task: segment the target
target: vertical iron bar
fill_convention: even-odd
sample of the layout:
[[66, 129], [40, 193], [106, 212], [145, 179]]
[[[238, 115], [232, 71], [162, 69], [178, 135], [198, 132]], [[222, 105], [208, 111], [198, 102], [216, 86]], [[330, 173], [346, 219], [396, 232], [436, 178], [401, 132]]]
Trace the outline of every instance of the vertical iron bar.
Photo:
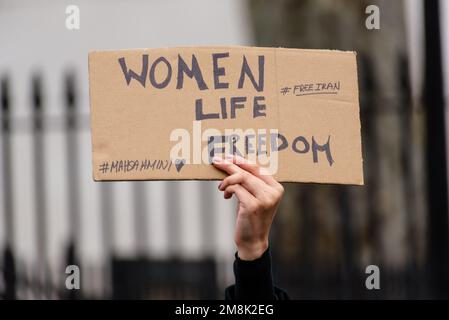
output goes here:
[[416, 183], [413, 169], [414, 143], [409, 143], [409, 140], [412, 136], [412, 122], [413, 114], [410, 81], [410, 76], [408, 70], [408, 61], [405, 56], [400, 56], [398, 65], [399, 69], [398, 71], [401, 95], [399, 110], [404, 113], [400, 118], [401, 134], [400, 138], [402, 167], [404, 180], [404, 202], [406, 210], [406, 232], [408, 241], [407, 264], [404, 284], [407, 296], [406, 298], [416, 299], [420, 297], [417, 283], [419, 279], [415, 255], [418, 250], [416, 235], [415, 219], [416, 215], [416, 198], [415, 193]]
[[12, 165], [11, 134], [10, 104], [9, 80], [8, 78], [3, 78], [1, 84], [2, 122], [2, 133], [3, 139], [2, 143], [3, 165], [3, 181], [4, 203], [5, 225], [6, 246], [13, 246], [14, 241], [13, 218], [13, 190], [12, 169]]
[[428, 259], [431, 284], [435, 298], [449, 298], [449, 252], [448, 209], [447, 165], [446, 152], [446, 140], [445, 119], [442, 65], [439, 5], [439, 1], [424, 1], [425, 29], [425, 97], [427, 112], [426, 116], [427, 158], [428, 183], [427, 187], [429, 208], [428, 217]]
[[101, 204], [102, 223], [103, 243], [104, 253], [105, 259], [103, 283], [103, 290], [104, 298], [110, 298], [112, 294], [112, 282], [111, 271], [113, 250], [114, 232], [114, 220], [113, 199], [112, 195], [113, 191], [112, 187], [112, 183], [104, 181], [105, 182], [101, 182], [100, 190]]
[[134, 209], [135, 213], [134, 217], [135, 227], [135, 242], [137, 254], [142, 257], [146, 255], [148, 247], [147, 216], [147, 210], [148, 210], [146, 201], [145, 182], [138, 181], [133, 183], [134, 199]]
[[[370, 259], [371, 263], [382, 266], [384, 257], [382, 245], [381, 232], [381, 219], [379, 218], [378, 209], [381, 188], [381, 184], [378, 175], [380, 171], [380, 165], [378, 161], [381, 157], [380, 143], [376, 128], [378, 124], [380, 113], [376, 112], [377, 108], [376, 95], [379, 91], [375, 77], [375, 73], [373, 69], [373, 62], [368, 55], [358, 55], [359, 68], [361, 69], [360, 90], [365, 93], [361, 98], [361, 122], [364, 128], [362, 132], [364, 140], [363, 159], [375, 159], [366, 166], [365, 181], [366, 207], [368, 218], [368, 222], [367, 239], [369, 239], [372, 251]], [[360, 294], [364, 297], [370, 297], [368, 290], [363, 290]], [[352, 278], [352, 284], [353, 288], [358, 287], [358, 283], [356, 278]]]
[[10, 107], [11, 102], [10, 95], [9, 79], [5, 77], [1, 79], [1, 90], [2, 122], [2, 131], [3, 177], [4, 207], [5, 223], [4, 227], [6, 240], [3, 256], [3, 275], [5, 283], [5, 291], [3, 294], [3, 298], [9, 300], [16, 299], [16, 272], [15, 261], [13, 252], [14, 244], [14, 230], [13, 219], [14, 215], [13, 198], [12, 162], [11, 137], [11, 130]]
[[45, 166], [43, 132], [43, 104], [42, 79], [38, 74], [32, 77], [32, 97], [33, 119], [33, 149], [34, 171], [34, 189], [35, 201], [36, 223], [36, 238], [37, 260], [37, 265], [38, 271], [37, 276], [37, 280], [40, 285], [40, 290], [39, 294], [46, 294], [47, 270], [47, 232], [46, 228], [47, 224], [45, 190]]
[[[66, 111], [66, 121], [67, 139], [66, 144], [68, 175], [68, 199], [69, 205], [68, 209], [69, 215], [69, 242], [67, 252], [67, 265], [79, 265], [79, 260], [77, 248], [80, 242], [78, 241], [80, 233], [80, 208], [79, 204], [80, 200], [79, 191], [80, 186], [79, 179], [78, 157], [79, 153], [78, 145], [77, 132], [78, 128], [76, 110], [77, 105], [75, 83], [75, 78], [73, 73], [68, 73], [65, 78], [65, 103], [67, 108]], [[70, 290], [69, 298], [73, 299], [77, 298], [77, 292], [82, 291], [82, 285], [80, 290]]]
[[213, 254], [215, 250], [216, 246], [215, 232], [214, 205], [213, 198], [214, 196], [213, 192], [217, 192], [215, 186], [214, 182], [206, 181], [201, 183], [200, 184], [201, 193], [200, 191], [201, 215], [201, 238], [204, 250], [203, 255], [207, 258], [214, 258]]
[[340, 266], [340, 275], [341, 279], [340, 288], [340, 294], [339, 298], [344, 299], [349, 299], [357, 297], [353, 289], [355, 280], [354, 275], [356, 274], [355, 261], [356, 248], [354, 244], [353, 228], [351, 223], [353, 218], [353, 210], [351, 205], [350, 192], [349, 188], [345, 186], [341, 186], [338, 191], [338, 197], [339, 201], [338, 206], [341, 215], [340, 230], [342, 246], [342, 250]]
[[181, 226], [179, 218], [180, 214], [181, 207], [180, 202], [180, 188], [181, 186], [179, 181], [169, 181], [165, 183], [167, 183], [165, 201], [167, 201], [167, 221], [168, 235], [167, 233], [168, 241], [168, 249], [170, 254], [172, 258], [176, 258], [180, 252], [181, 234]]

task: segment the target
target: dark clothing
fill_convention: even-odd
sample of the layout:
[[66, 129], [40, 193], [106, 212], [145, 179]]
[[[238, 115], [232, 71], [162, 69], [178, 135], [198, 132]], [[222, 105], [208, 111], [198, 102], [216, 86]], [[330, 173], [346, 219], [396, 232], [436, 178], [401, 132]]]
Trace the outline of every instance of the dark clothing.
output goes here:
[[225, 289], [225, 300], [246, 300], [250, 299], [267, 300], [288, 300], [289, 298], [286, 292], [279, 288], [274, 286], [271, 267], [271, 256], [268, 248], [261, 257], [252, 261], [245, 261], [240, 259], [236, 252], [235, 257], [234, 266], [235, 284]]

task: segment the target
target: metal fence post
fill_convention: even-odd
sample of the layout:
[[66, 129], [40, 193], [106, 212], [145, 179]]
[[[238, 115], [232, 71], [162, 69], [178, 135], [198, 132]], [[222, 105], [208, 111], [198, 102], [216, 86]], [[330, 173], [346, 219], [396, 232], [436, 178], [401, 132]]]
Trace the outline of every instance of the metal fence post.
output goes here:
[[1, 81], [1, 92], [2, 120], [2, 133], [3, 139], [2, 143], [3, 163], [3, 179], [4, 205], [6, 241], [3, 254], [3, 273], [5, 284], [5, 291], [3, 294], [3, 298], [9, 300], [16, 299], [16, 267], [13, 250], [14, 244], [13, 213], [13, 197], [12, 162], [11, 143], [10, 139], [11, 133], [10, 110], [11, 99], [10, 98], [10, 92], [9, 79], [5, 76]]

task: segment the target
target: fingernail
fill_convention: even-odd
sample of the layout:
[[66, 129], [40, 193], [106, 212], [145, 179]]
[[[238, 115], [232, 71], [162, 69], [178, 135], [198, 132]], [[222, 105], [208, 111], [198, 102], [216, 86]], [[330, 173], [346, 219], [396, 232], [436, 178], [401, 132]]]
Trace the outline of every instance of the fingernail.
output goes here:
[[218, 186], [218, 189], [221, 190], [221, 186], [222, 184], [221, 182]]
[[215, 156], [214, 156], [212, 160], [214, 163], [222, 163], [223, 162], [222, 158]]
[[230, 154], [226, 154], [225, 157], [227, 160], [231, 160], [235, 157], [234, 156]]

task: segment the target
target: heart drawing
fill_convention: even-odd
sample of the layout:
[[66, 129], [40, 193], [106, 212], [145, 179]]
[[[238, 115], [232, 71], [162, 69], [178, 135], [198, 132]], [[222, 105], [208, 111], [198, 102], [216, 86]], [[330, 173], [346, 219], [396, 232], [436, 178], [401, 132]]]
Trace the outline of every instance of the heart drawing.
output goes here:
[[186, 163], [185, 159], [176, 159], [175, 162], [175, 166], [177, 170], [177, 172], [181, 172], [180, 171], [185, 164]]

